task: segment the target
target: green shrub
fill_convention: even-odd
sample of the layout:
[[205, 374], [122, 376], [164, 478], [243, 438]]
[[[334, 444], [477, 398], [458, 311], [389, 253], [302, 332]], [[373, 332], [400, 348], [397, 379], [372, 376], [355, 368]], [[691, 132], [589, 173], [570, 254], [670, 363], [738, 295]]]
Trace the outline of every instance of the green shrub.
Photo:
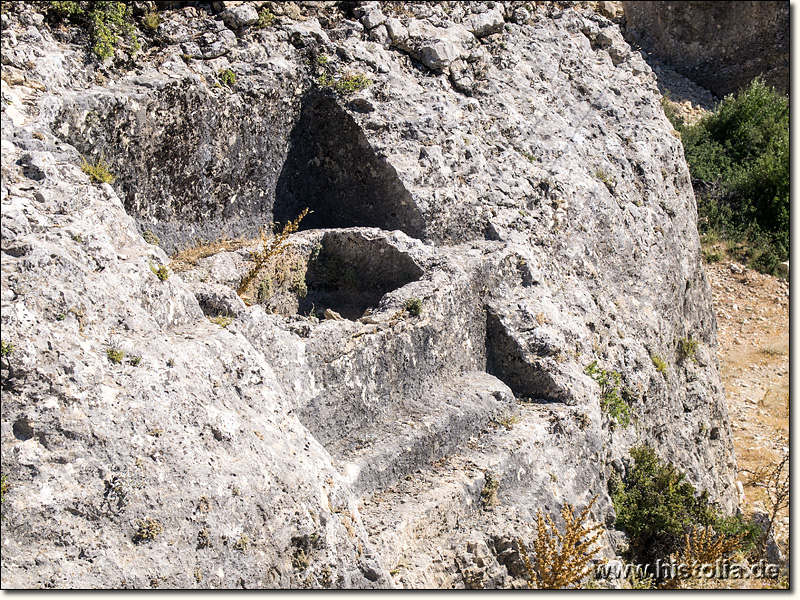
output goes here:
[[103, 155], [102, 155], [93, 163], [88, 161], [83, 156], [81, 168], [84, 173], [88, 175], [93, 183], [113, 183], [116, 178], [110, 171]]
[[685, 480], [685, 475], [677, 470], [672, 464], [659, 459], [652, 448], [644, 445], [630, 449], [630, 455], [635, 461], [623, 480], [616, 476], [612, 477], [609, 483], [609, 490], [616, 514], [616, 528], [623, 530], [629, 535], [631, 556], [645, 561], [665, 559], [671, 554], [679, 552], [684, 542], [686, 534], [698, 527], [712, 526], [716, 531], [731, 536], [745, 534], [740, 547], [746, 551], [756, 543], [759, 534], [758, 525], [744, 520], [741, 516], [733, 517], [722, 516], [709, 502], [708, 492], [697, 493], [693, 485]]
[[422, 311], [422, 300], [416, 297], [412, 297], [407, 299], [404, 306], [411, 316], [416, 317], [420, 316]]
[[229, 87], [233, 87], [236, 82], [236, 74], [230, 69], [223, 69], [219, 71], [218, 78], [221, 84]]
[[112, 56], [120, 40], [120, 36], [124, 36], [130, 43], [130, 51], [137, 52], [140, 48], [133, 24], [131, 7], [125, 2], [102, 0], [97, 1], [51, 1], [46, 3], [46, 13], [50, 19], [57, 22], [67, 20], [74, 22], [88, 31], [92, 52], [102, 60]]
[[716, 231], [724, 239], [736, 241], [745, 240], [756, 246], [749, 258], [752, 267], [764, 272], [778, 273], [778, 263], [789, 258], [789, 111], [788, 98], [769, 87], [758, 77], [743, 91], [725, 98], [715, 110], [693, 126], [687, 126], [673, 116], [673, 126], [680, 131], [686, 158], [693, 179], [703, 181], [695, 186], [701, 232]]
[[597, 366], [597, 360], [586, 367], [585, 372], [600, 385], [601, 391], [601, 398], [600, 400], [601, 408], [617, 421], [623, 428], [629, 426], [632, 421], [632, 413], [629, 406], [623, 399], [621, 395], [620, 386], [621, 377], [619, 373], [602, 369]]
[[683, 535], [695, 524], [708, 525], [714, 521], [714, 514], [709, 506], [707, 491], [697, 496], [694, 488], [672, 464], [662, 462], [651, 447], [639, 446], [631, 449], [630, 454], [635, 462], [623, 482], [617, 477], [610, 481], [610, 493], [616, 514], [616, 527], [625, 531], [629, 535], [631, 551], [644, 559], [654, 558], [657, 553], [662, 559], [677, 549]]

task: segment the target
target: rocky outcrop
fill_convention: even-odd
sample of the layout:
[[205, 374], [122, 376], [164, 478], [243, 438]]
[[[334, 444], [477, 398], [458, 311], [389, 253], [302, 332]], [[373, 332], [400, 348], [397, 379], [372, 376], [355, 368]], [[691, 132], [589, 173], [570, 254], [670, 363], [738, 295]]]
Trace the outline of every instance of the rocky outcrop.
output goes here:
[[783, 93], [789, 93], [789, 52], [790, 46], [789, 3], [778, 1], [763, 2], [737, 1], [723, 3], [694, 1], [664, 2], [624, 1], [623, 6], [626, 22], [625, 38], [689, 79], [710, 90], [720, 98], [746, 87], [756, 77], [761, 75], [766, 83]]
[[[715, 357], [716, 329], [696, 231], [694, 199], [679, 140], [671, 136], [651, 70], [604, 16], [549, 5], [532, 12], [523, 3], [345, 4], [263, 3], [279, 14], [273, 24], [259, 30], [238, 3], [170, 9], [141, 54], [86, 68], [78, 34], [51, 30], [29, 4], [3, 15], [2, 336], [14, 349], [3, 361], [2, 466], [10, 487], [4, 507], [2, 578], [6, 587], [515, 587], [521, 585], [516, 538], [529, 539], [538, 507], [555, 514], [565, 500], [581, 506], [597, 495], [593, 518], [613, 527], [607, 479], [626, 468], [628, 447], [647, 441], [729, 511], [736, 500], [731, 434]], [[261, 243], [199, 259], [195, 268], [159, 278], [167, 254], [197, 238], [248, 236], [270, 221], [294, 219], [305, 207], [311, 210], [284, 252], [268, 260], [241, 299], [235, 293]], [[585, 371], [592, 362], [621, 374], [621, 392], [636, 421], [629, 426], [601, 406], [600, 388]], [[104, 158], [118, 177], [112, 185], [93, 185], [81, 170], [80, 155]], [[683, 338], [699, 342], [693, 358], [682, 357], [677, 347]], [[237, 73], [232, 87], [218, 83], [221, 68]], [[620, 536], [611, 530], [604, 551], [611, 554]], [[655, 354], [670, 366], [657, 371]]]

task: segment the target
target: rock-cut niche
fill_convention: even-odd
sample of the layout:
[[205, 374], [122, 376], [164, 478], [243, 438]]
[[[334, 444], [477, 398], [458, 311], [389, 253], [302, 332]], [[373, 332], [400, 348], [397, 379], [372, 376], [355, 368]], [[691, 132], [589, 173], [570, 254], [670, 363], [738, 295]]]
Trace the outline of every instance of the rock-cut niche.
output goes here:
[[392, 166], [375, 152], [359, 126], [349, 114], [339, 106], [334, 98], [317, 92], [310, 92], [304, 99], [299, 118], [290, 135], [288, 153], [276, 186], [273, 214], [275, 220], [282, 223], [294, 219], [305, 207], [313, 211], [301, 222], [301, 229], [336, 228], [360, 226], [402, 231], [413, 237], [425, 238], [425, 223], [416, 205]]
[[415, 238], [425, 238], [425, 220], [392, 166], [373, 149], [359, 126], [334, 97], [317, 91], [305, 94], [296, 113], [273, 96], [255, 93], [246, 99], [238, 95], [215, 94], [199, 83], [186, 86], [173, 84], [144, 96], [142, 102], [127, 102], [123, 96], [95, 95], [77, 98], [55, 118], [54, 130], [65, 131], [64, 138], [87, 157], [104, 156], [117, 178], [114, 187], [142, 231], [153, 230], [166, 252], [192, 245], [199, 239], [257, 237], [260, 228], [274, 221], [282, 223], [295, 219], [305, 207], [313, 211], [301, 222], [301, 229], [365, 226], [402, 231]]

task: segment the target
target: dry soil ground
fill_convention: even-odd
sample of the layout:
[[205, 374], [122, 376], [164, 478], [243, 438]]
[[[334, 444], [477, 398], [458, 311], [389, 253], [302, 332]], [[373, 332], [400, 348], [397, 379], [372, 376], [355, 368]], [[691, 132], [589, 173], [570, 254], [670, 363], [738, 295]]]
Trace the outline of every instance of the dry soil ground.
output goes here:
[[[745, 514], [769, 511], [772, 501], [764, 486], [747, 484], [751, 479], [748, 472], [778, 464], [789, 451], [789, 285], [787, 280], [758, 273], [734, 263], [724, 261], [706, 265], [706, 272], [711, 284], [719, 331], [719, 359], [733, 430], [740, 480], [744, 485], [745, 497], [741, 507]], [[789, 517], [788, 508], [780, 512], [776, 524], [776, 536], [783, 552], [788, 551]]]

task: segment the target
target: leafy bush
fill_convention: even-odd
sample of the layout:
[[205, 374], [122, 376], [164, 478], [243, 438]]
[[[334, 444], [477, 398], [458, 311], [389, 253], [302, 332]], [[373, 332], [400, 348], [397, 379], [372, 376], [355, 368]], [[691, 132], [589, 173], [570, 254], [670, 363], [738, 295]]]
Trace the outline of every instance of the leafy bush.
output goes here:
[[706, 116], [695, 125], [687, 126], [672, 113], [667, 112], [675, 128], [681, 132], [686, 160], [695, 183], [701, 233], [715, 231], [724, 238], [735, 241], [745, 239], [754, 245], [749, 257], [752, 268], [776, 274], [779, 262], [788, 258], [789, 243], [789, 99], [757, 78], [742, 92], [725, 98], [713, 113]]
[[74, 22], [88, 31], [92, 52], [102, 60], [112, 57], [122, 35], [130, 41], [130, 51], [135, 52], [140, 49], [133, 24], [131, 7], [124, 2], [104, 0], [92, 1], [56, 1], [46, 2], [46, 13], [50, 19], [57, 22], [67, 20]]
[[601, 398], [600, 400], [601, 408], [617, 421], [623, 427], [628, 427], [632, 421], [632, 414], [630, 408], [621, 396], [620, 389], [620, 384], [621, 378], [620, 374], [614, 371], [609, 371], [599, 368], [596, 360], [586, 367], [585, 372], [600, 385], [601, 391]]
[[652, 448], [645, 446], [636, 446], [629, 451], [635, 462], [623, 481], [617, 476], [610, 480], [610, 493], [616, 513], [616, 527], [625, 531], [630, 538], [630, 551], [634, 557], [647, 561], [666, 558], [670, 555], [681, 551], [686, 535], [699, 527], [711, 527], [727, 536], [741, 536], [741, 546], [746, 549], [758, 539], [757, 525], [744, 522], [741, 517], [724, 517], [710, 504], [707, 492], [697, 493], [693, 485], [685, 480], [685, 476], [672, 465], [659, 459]]

